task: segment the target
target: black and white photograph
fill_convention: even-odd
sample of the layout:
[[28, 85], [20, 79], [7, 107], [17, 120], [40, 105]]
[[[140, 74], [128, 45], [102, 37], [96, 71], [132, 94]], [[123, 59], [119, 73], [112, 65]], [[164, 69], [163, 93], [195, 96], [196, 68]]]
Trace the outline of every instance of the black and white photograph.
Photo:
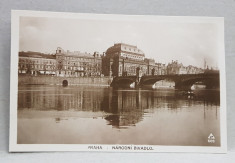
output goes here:
[[192, 152], [225, 153], [227, 149], [226, 138], [226, 101], [225, 78], [224, 31], [224, 20], [220, 17], [182, 17], [138, 15], [117, 15], [23, 11], [12, 11], [11, 79], [10, 118], [10, 152], [37, 151], [100, 151], [123, 152]]

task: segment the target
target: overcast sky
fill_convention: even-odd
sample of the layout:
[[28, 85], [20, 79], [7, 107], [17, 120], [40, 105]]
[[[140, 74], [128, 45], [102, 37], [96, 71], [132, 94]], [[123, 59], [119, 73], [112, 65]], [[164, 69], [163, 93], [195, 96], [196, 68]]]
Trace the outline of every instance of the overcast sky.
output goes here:
[[218, 29], [216, 25], [212, 23], [181, 23], [145, 22], [94, 20], [88, 20], [53, 18], [25, 17], [20, 17], [20, 33], [19, 51], [35, 51], [45, 53], [55, 53], [56, 47], [61, 47], [65, 50], [86, 52], [91, 53], [97, 51], [101, 53], [106, 51], [112, 44], [120, 42], [135, 45], [145, 53], [145, 57], [150, 58], [154, 58], [155, 62], [168, 63], [172, 60], [177, 60], [185, 65], [193, 65], [204, 68], [204, 58], [208, 65], [215, 67], [218, 63]]

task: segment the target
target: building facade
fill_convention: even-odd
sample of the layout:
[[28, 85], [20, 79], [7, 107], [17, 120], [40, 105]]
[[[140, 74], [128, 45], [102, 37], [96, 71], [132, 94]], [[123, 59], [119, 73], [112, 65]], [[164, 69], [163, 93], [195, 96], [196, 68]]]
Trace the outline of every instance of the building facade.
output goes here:
[[62, 48], [58, 47], [55, 54], [51, 55], [44, 54], [35, 52], [19, 52], [19, 56], [18, 73], [21, 74], [28, 74], [37, 76], [38, 75], [48, 75], [66, 77], [95, 76], [101, 76], [101, 57], [98, 52], [94, 52], [94, 54], [92, 55], [87, 53], [75, 52], [68, 52], [70, 51], [65, 52]]
[[105, 77], [106, 76], [136, 76], [136, 75], [140, 77], [146, 75], [155, 75], [160, 74], [165, 72], [160, 70], [164, 67], [155, 63], [154, 59], [151, 59], [145, 58], [145, 55], [143, 51], [137, 48], [137, 46], [122, 43], [118, 43], [116, 44], [115, 44], [109, 48], [107, 50], [102, 60], [103, 65], [102, 67], [102, 71]]
[[55, 75], [56, 73], [56, 56], [54, 55], [48, 55], [36, 52], [19, 52], [19, 57], [18, 72], [19, 74], [23, 74], [38, 75]]
[[18, 74], [28, 74], [36, 76], [41, 75], [47, 75], [65, 77], [80, 77], [103, 76], [108, 76], [112, 77], [121, 76], [136, 76], [140, 77], [146, 75], [186, 74], [193, 74], [204, 73], [205, 70], [191, 65], [187, 66], [187, 67], [177, 61], [173, 61], [167, 65], [160, 63], [156, 63], [154, 59], [145, 58], [145, 55], [143, 51], [137, 48], [137, 46], [121, 43], [117, 43], [107, 49], [105, 53], [101, 55], [97, 52], [95, 52], [92, 54], [86, 53], [82, 53], [78, 51], [70, 52], [71, 51], [66, 51], [59, 47], [55, 50], [57, 51], [53, 54], [45, 54], [37, 52], [19, 52]]
[[156, 67], [156, 69], [155, 74], [158, 75], [166, 75], [167, 73], [167, 69], [166, 64], [159, 63], [155, 63]]
[[98, 52], [94, 52], [94, 54], [92, 55], [88, 53], [82, 53], [77, 51], [75, 52], [71, 52], [69, 51], [65, 52], [62, 48], [58, 47], [55, 54], [56, 58], [56, 65], [57, 69], [56, 76], [76, 77], [80, 77], [86, 76], [84, 77], [95, 76], [101, 76], [101, 66], [102, 62], [101, 57]]
[[167, 74], [170, 74], [168, 75], [173, 74], [195, 74], [204, 73], [204, 69], [196, 67], [191, 65], [187, 66], [185, 66], [181, 63], [178, 63], [178, 61], [173, 61], [173, 59], [171, 63], [168, 63], [167, 68]]

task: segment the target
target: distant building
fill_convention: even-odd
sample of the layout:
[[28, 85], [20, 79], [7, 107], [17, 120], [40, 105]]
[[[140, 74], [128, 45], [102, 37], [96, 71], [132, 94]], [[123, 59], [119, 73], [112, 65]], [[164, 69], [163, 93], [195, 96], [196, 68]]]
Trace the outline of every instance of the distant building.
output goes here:
[[75, 52], [71, 52], [69, 51], [65, 52], [62, 48], [58, 47], [56, 51], [56, 63], [57, 69], [56, 76], [78, 77], [81, 76], [100, 76], [101, 74], [101, 61], [102, 63], [101, 57], [98, 52], [94, 52], [94, 54], [92, 55], [87, 53]]
[[173, 61], [173, 59], [171, 63], [168, 63], [167, 68], [167, 74], [171, 75], [172, 74], [180, 74], [180, 68], [182, 65], [183, 64], [179, 64], [178, 61]]
[[18, 69], [18, 73], [21, 74], [42, 75], [55, 75], [56, 73], [56, 56], [54, 55], [49, 55], [36, 52], [19, 52], [19, 60]]
[[196, 67], [191, 65], [190, 65], [186, 67], [187, 71], [187, 74], [195, 74], [204, 73], [205, 70], [201, 68]]
[[160, 63], [155, 63], [155, 59], [145, 58], [145, 53], [136, 46], [122, 43], [117, 43], [107, 49], [105, 53], [101, 55], [97, 52], [95, 52], [92, 54], [88, 53], [84, 53], [77, 51], [72, 52], [68, 51], [64, 51], [62, 48], [58, 47], [55, 53], [50, 55], [37, 52], [19, 52], [18, 74], [28, 74], [36, 76], [41, 75], [46, 75], [66, 77], [80, 77], [103, 76], [134, 76], [155, 75], [178, 74], [193, 74], [204, 73], [205, 70], [191, 65], [185, 67], [182, 63], [178, 63], [178, 61], [173, 61], [167, 65]]
[[94, 52], [94, 54], [92, 55], [87, 53], [75, 52], [68, 52], [70, 51], [65, 52], [62, 48], [58, 47], [55, 54], [51, 55], [44, 54], [36, 52], [19, 52], [19, 65], [18, 70], [19, 74], [23, 74], [40, 75], [49, 75], [67, 77], [92, 76], [101, 76], [101, 57], [98, 52]]
[[196, 67], [191, 65], [187, 66], [187, 67], [182, 64], [183, 63], [178, 63], [178, 61], [173, 61], [167, 65], [167, 74], [195, 74], [204, 73], [204, 70], [201, 68]]
[[155, 63], [156, 69], [155, 74], [158, 75], [166, 75], [167, 73], [167, 68], [165, 64], [159, 63]]

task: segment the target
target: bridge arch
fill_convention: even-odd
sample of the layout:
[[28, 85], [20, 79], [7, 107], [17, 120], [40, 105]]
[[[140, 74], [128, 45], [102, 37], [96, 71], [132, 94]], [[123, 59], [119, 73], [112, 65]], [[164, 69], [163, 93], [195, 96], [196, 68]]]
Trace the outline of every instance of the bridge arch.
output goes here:
[[129, 87], [132, 83], [136, 82], [136, 76], [124, 76], [120, 77], [115, 77], [112, 82], [111, 85], [113, 87], [117, 87], [115, 86], [120, 87]]
[[68, 81], [67, 80], [63, 80], [62, 83], [63, 86], [68, 86]]
[[214, 78], [203, 76], [205, 77], [200, 77], [190, 78], [180, 81], [176, 82], [175, 88], [180, 89], [191, 89], [191, 88], [195, 83], [200, 82], [204, 83], [206, 86], [206, 88], [215, 88], [219, 87], [219, 80], [217, 81], [218, 80], [214, 80]]
[[174, 88], [175, 86], [175, 81], [167, 79], [164, 79], [156, 81], [153, 85], [153, 88]]
[[157, 82], [163, 80], [168, 80], [174, 82], [176, 81], [172, 78], [171, 78], [167, 75], [157, 75], [155, 76], [143, 76], [141, 79], [139, 84], [140, 86], [153, 85]]

